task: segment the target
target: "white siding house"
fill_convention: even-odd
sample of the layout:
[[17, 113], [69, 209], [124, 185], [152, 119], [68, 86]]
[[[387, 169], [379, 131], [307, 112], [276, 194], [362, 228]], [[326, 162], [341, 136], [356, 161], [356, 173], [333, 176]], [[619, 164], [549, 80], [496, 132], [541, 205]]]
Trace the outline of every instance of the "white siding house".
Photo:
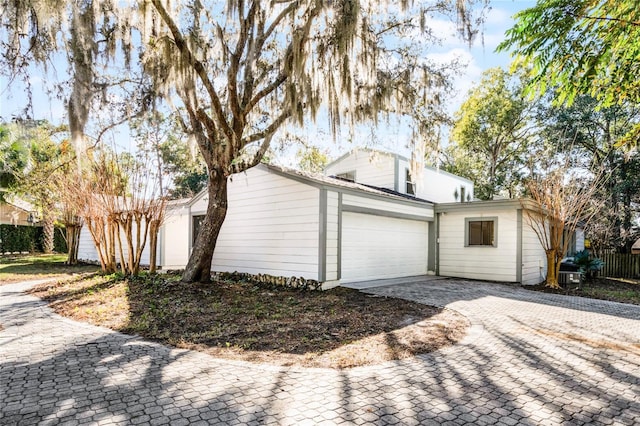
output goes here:
[[335, 176], [356, 182], [396, 191], [401, 192], [397, 187], [395, 162], [396, 158], [394, 155], [366, 149], [356, 149], [351, 152], [330, 163], [325, 169], [325, 175], [330, 176]]
[[[432, 203], [395, 193], [319, 175], [315, 176], [265, 165], [260, 165], [229, 178], [227, 215], [216, 244], [212, 265], [214, 271], [240, 272], [288, 277], [293, 276], [319, 281], [327, 288], [346, 280], [351, 281], [419, 275], [427, 272], [428, 253], [427, 249], [428, 225], [434, 218]], [[205, 213], [208, 199], [206, 190], [189, 200], [174, 201], [168, 205], [165, 223], [160, 230], [158, 252], [159, 266], [163, 269], [181, 269], [186, 266], [200, 220]], [[88, 232], [82, 231], [80, 259], [97, 260], [97, 256]], [[142, 263], [148, 265], [148, 247]]]
[[[473, 198], [473, 184], [468, 180], [427, 167], [422, 175], [422, 183], [413, 188], [407, 159], [396, 155], [360, 149], [340, 158], [328, 166], [324, 175], [313, 175], [262, 164], [229, 178], [227, 215], [218, 238], [212, 264], [212, 270], [289, 277], [299, 277], [320, 282], [325, 288], [348, 282], [429, 274], [484, 280], [537, 284], [545, 278], [546, 256], [535, 234], [523, 221], [524, 208], [519, 200], [505, 200], [460, 202]], [[168, 204], [165, 222], [161, 228], [158, 243], [158, 264], [163, 270], [185, 268], [208, 202], [206, 190], [191, 199], [173, 201]], [[79, 258], [98, 260], [88, 232], [82, 231]], [[148, 264], [148, 247], [141, 263]], [[415, 196], [409, 192], [417, 188]]]
[[[78, 250], [78, 259], [83, 260], [98, 261], [99, 259], [96, 248], [90, 233], [86, 226], [82, 227], [79, 241]], [[147, 243], [144, 248], [141, 255], [141, 265], [149, 265], [149, 259], [150, 257], [148, 240], [147, 238]], [[123, 254], [127, 259], [128, 253], [128, 248], [125, 242], [125, 232], [121, 230], [120, 237], [123, 244]], [[120, 262], [120, 254], [118, 250], [116, 250], [116, 256], [117, 262]], [[136, 232], [136, 228], [134, 224], [133, 230], [134, 236]]]

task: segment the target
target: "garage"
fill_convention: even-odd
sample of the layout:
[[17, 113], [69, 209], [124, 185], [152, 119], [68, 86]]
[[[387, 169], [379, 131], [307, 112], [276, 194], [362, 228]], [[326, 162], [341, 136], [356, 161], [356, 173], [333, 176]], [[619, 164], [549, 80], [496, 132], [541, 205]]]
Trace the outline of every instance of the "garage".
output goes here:
[[342, 282], [349, 282], [420, 275], [427, 273], [427, 256], [428, 226], [427, 221], [388, 217], [379, 215], [350, 212], [343, 212], [342, 221], [342, 259], [341, 263], [342, 271]]

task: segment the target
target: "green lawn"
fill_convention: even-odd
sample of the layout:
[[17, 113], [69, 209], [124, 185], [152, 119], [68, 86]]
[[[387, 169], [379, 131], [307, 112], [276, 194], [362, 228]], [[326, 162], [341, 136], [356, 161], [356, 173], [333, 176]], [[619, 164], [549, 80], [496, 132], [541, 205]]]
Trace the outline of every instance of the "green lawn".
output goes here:
[[0, 285], [22, 281], [50, 278], [62, 278], [76, 274], [93, 273], [98, 271], [100, 268], [94, 265], [81, 264], [72, 266], [64, 264], [66, 258], [66, 254], [53, 254], [49, 255], [37, 254], [31, 254], [29, 255], [0, 255]]

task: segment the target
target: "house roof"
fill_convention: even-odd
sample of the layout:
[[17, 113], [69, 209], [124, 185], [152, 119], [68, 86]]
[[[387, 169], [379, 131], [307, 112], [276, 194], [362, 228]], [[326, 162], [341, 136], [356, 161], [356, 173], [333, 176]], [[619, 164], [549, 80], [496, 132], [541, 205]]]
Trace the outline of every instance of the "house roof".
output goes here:
[[187, 205], [190, 203], [193, 198], [194, 197], [190, 198], [183, 198], [171, 200], [167, 200], [166, 205], [167, 208], [174, 208], [182, 206]]
[[434, 204], [433, 202], [415, 197], [395, 191], [391, 189], [358, 183], [340, 178], [290, 169], [278, 166], [268, 165], [263, 165], [269, 170], [285, 176], [305, 181], [305, 183], [318, 184], [325, 186], [348, 189], [396, 199], [405, 201], [407, 200], [420, 203]]
[[[484, 209], [484, 210], [493, 208], [496, 209], [500, 208], [505, 209], [522, 209], [534, 212], [541, 211], [539, 204], [531, 198], [514, 198], [510, 199], [478, 200], [477, 201], [465, 202], [441, 203], [435, 205], [434, 210], [436, 213], [471, 210]], [[577, 221], [576, 229], [583, 229], [586, 224], [582, 221]]]
[[[314, 186], [323, 187], [330, 187], [342, 189], [364, 193], [392, 199], [398, 201], [433, 205], [433, 202], [397, 192], [393, 190], [357, 183], [339, 178], [301, 171], [278, 166], [263, 164], [258, 164], [255, 168], [263, 168], [270, 172]], [[181, 200], [177, 200], [172, 206], [193, 205], [208, 193], [206, 188], [185, 203]]]
[[28, 213], [33, 211], [35, 210], [34, 206], [30, 203], [22, 199], [15, 196], [7, 196], [9, 197], [5, 197], [5, 203], [24, 211]]
[[[338, 163], [358, 151], [365, 151], [371, 153], [375, 153], [399, 159], [408, 162], [411, 160], [406, 157], [399, 154], [370, 148], [362, 147], [356, 147], [350, 151], [325, 166], [325, 170], [333, 165]], [[424, 168], [441, 174], [448, 175], [467, 182], [474, 184], [471, 180], [464, 177], [453, 174], [442, 169], [427, 165], [424, 165]]]
[[464, 202], [442, 203], [437, 204], [435, 208], [435, 212], [444, 212], [475, 209], [482, 208], [513, 208], [518, 209], [524, 207], [528, 209], [535, 209], [536, 206], [532, 200], [525, 198], [523, 199], [502, 199], [496, 200], [476, 201]]

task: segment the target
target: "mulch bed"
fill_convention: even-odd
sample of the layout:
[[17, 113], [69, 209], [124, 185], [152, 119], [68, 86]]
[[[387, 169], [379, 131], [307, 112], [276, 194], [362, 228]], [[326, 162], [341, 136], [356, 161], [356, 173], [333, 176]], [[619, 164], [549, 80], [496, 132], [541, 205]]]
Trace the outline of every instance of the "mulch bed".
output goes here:
[[535, 286], [524, 286], [526, 289], [548, 293], [569, 295], [599, 299], [640, 305], [640, 282], [637, 280], [633, 280], [606, 278], [598, 278], [587, 280], [579, 286], [574, 284], [566, 285], [559, 289], [554, 289], [547, 287], [543, 284]]
[[452, 311], [393, 298], [379, 297], [344, 288], [318, 292], [285, 289], [242, 282], [222, 281], [211, 284], [185, 284], [178, 281], [179, 276], [160, 275], [129, 279], [98, 277], [57, 284], [44, 284], [33, 290], [33, 294], [48, 301], [54, 310], [62, 315], [143, 337], [177, 347], [203, 351], [219, 357], [284, 365], [338, 368], [347, 368], [406, 358], [434, 351], [457, 342], [465, 335], [469, 324], [464, 316]]

